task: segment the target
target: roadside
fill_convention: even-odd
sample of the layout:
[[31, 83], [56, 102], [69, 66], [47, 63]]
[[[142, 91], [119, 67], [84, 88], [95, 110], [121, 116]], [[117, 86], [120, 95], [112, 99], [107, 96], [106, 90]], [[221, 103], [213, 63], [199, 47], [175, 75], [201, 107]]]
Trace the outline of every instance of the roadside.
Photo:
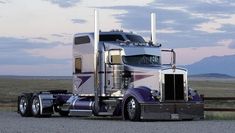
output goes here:
[[165, 133], [199, 133], [197, 132], [204, 133], [231, 133], [235, 131], [235, 120], [210, 120], [188, 121], [145, 121], [139, 122], [123, 121], [119, 118], [103, 117], [61, 117], [55, 116], [48, 118], [21, 117], [14, 112], [0, 112], [0, 133], [15, 133], [13, 132], [21, 133], [31, 133], [54, 132], [58, 133], [71, 132], [100, 133], [98, 132], [105, 133], [146, 133], [144, 132], [150, 133], [154, 133], [158, 132]]
[[[44, 77], [36, 78], [38, 77], [30, 78], [19, 78], [21, 77], [13, 78], [5, 78], [1, 77], [0, 80], [0, 111], [9, 112], [16, 112], [17, 110], [17, 96], [21, 94], [23, 92], [34, 92], [46, 90], [61, 89], [65, 89], [71, 91], [72, 80], [69, 78]], [[203, 79], [205, 80], [197, 79], [190, 79], [189, 82], [189, 86], [198, 90], [200, 94], [204, 94], [206, 96], [214, 96], [221, 97], [225, 96], [235, 97], [235, 80], [216, 79], [210, 78], [212, 79]], [[206, 119], [235, 120], [235, 112], [207, 112], [205, 113]], [[216, 101], [214, 102], [210, 102], [206, 103], [205, 107], [235, 107], [235, 101], [228, 101], [222, 102]]]

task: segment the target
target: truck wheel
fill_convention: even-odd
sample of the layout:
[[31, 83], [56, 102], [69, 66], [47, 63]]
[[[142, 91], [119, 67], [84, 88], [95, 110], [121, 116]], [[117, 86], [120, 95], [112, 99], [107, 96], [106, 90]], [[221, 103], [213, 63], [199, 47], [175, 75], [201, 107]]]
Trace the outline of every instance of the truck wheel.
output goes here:
[[31, 107], [31, 108], [33, 116], [38, 117], [40, 116], [40, 107], [41, 109], [40, 104], [39, 98], [36, 94], [32, 99], [31, 104], [32, 102]]
[[18, 110], [21, 116], [25, 117], [29, 117], [32, 116], [31, 109], [30, 100], [31, 102], [31, 95], [29, 94], [24, 94], [19, 97]]
[[59, 111], [58, 114], [59, 112], [60, 116], [67, 117], [69, 113], [69, 111]]
[[139, 121], [140, 119], [140, 106], [138, 102], [135, 98], [132, 97], [128, 99], [126, 105], [125, 110], [127, 111], [125, 111], [127, 114], [128, 119], [132, 121]]

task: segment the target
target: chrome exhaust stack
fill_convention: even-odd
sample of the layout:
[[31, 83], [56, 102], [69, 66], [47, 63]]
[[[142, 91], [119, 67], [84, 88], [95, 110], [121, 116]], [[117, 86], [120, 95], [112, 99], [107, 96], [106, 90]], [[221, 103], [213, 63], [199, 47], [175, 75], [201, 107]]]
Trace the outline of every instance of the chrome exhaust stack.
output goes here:
[[97, 113], [99, 110], [99, 91], [100, 93], [99, 81], [98, 68], [100, 67], [97, 67], [99, 55], [98, 51], [99, 37], [99, 14], [98, 10], [95, 10], [94, 13], [94, 85], [95, 101], [95, 105], [94, 103], [95, 107], [94, 108]]
[[151, 13], [151, 40], [153, 44], [153, 45], [157, 45], [156, 32], [156, 14], [155, 13]]

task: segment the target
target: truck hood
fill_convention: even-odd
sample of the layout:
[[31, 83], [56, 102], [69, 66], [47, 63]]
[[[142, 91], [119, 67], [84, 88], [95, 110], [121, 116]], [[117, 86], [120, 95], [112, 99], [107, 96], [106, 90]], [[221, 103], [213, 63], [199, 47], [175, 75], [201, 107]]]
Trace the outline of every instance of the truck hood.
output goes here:
[[161, 87], [162, 81], [164, 74], [180, 74], [187, 75], [187, 71], [185, 69], [181, 68], [177, 68], [173, 69], [172, 67], [168, 66], [162, 66], [148, 67], [128, 66], [130, 65], [124, 67], [125, 71], [129, 71], [131, 74], [131, 88], [137, 88], [141, 86], [144, 86], [152, 90], [156, 90], [160, 91]]

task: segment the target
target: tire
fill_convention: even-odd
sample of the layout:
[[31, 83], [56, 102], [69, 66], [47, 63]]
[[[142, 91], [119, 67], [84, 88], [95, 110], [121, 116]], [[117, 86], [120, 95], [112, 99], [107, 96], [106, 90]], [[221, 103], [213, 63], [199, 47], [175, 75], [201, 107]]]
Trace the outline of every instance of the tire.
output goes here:
[[140, 109], [140, 105], [136, 99], [132, 97], [128, 99], [125, 105], [125, 111], [127, 119], [129, 119], [131, 121], [140, 121], [140, 113], [141, 115]]
[[28, 117], [32, 116], [31, 107], [31, 98], [32, 98], [31, 94], [24, 94], [20, 96], [19, 95], [18, 104], [18, 111], [22, 117]]
[[66, 117], [69, 115], [69, 111], [61, 111], [61, 109], [58, 113], [61, 115], [59, 116]]
[[40, 105], [40, 101], [38, 95], [37, 95], [33, 96], [33, 98], [31, 100], [31, 111], [33, 116], [36, 117], [40, 117], [41, 116], [40, 113], [40, 109], [41, 109]]

